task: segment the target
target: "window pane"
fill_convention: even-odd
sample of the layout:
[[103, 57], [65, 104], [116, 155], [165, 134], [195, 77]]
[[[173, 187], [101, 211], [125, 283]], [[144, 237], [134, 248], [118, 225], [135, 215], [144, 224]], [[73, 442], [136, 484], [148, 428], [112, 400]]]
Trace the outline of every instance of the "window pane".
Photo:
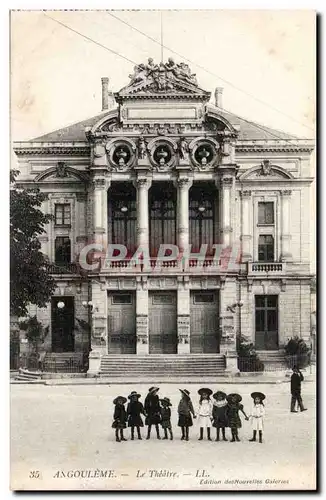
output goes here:
[[261, 262], [265, 262], [265, 247], [259, 247], [258, 254], [258, 261]]
[[198, 294], [195, 294], [194, 297], [194, 303], [213, 303], [214, 301], [214, 294], [209, 294], [202, 293]]
[[130, 304], [132, 303], [132, 299], [131, 294], [118, 294], [112, 296], [112, 303], [115, 304]]
[[259, 202], [258, 205], [258, 223], [261, 224], [274, 224], [274, 203], [272, 202]]
[[274, 203], [272, 202], [268, 202], [266, 203], [265, 212], [265, 218], [266, 224], [273, 224], [274, 222]]
[[256, 295], [255, 298], [255, 304], [256, 308], [260, 307], [264, 307], [265, 303], [265, 296], [261, 295]]
[[277, 331], [277, 311], [275, 310], [268, 310], [267, 313], [267, 327], [268, 331]]
[[269, 245], [265, 248], [267, 248], [267, 252], [266, 259], [267, 262], [273, 262], [274, 260], [274, 247], [273, 245], [271, 246]]
[[277, 306], [278, 296], [276, 295], [269, 295], [271, 296], [267, 296], [267, 307], [272, 307], [277, 308]]
[[264, 331], [265, 327], [264, 322], [265, 315], [265, 312], [262, 308], [262, 310], [256, 310], [255, 317], [256, 315], [256, 331]]

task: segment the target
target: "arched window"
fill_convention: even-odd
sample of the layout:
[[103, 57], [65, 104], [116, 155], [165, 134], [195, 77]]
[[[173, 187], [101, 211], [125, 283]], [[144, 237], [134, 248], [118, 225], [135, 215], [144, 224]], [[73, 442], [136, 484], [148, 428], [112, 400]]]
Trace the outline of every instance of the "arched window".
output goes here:
[[212, 249], [213, 244], [217, 242], [217, 225], [216, 227], [217, 216], [216, 212], [217, 206], [217, 192], [214, 185], [207, 183], [196, 183], [190, 188], [189, 199], [189, 242], [192, 246], [192, 252], [199, 252], [201, 245], [207, 244], [207, 254], [211, 253], [215, 250]]
[[126, 245], [130, 255], [134, 253], [136, 246], [136, 222], [137, 218], [136, 209], [136, 191], [131, 182], [113, 182], [108, 194], [108, 233], [109, 239], [108, 243]]
[[159, 250], [160, 244], [176, 244], [176, 189], [171, 182], [154, 182], [149, 192], [149, 204], [150, 226], [150, 256], [156, 256]]
[[71, 242], [69, 237], [56, 237], [55, 242], [55, 263], [58, 264], [66, 264], [71, 262]]

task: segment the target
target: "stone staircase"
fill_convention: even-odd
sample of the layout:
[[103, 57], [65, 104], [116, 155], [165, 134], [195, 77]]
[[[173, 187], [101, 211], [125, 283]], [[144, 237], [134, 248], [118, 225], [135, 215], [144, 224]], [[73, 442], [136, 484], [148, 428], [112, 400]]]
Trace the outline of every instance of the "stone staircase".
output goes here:
[[285, 371], [288, 367], [285, 358], [285, 353], [281, 349], [276, 351], [257, 351], [257, 355], [258, 355], [260, 360], [264, 363], [264, 371], [270, 372]]
[[208, 378], [225, 375], [225, 356], [218, 354], [184, 354], [166, 355], [162, 354], [158, 355], [129, 355], [119, 354], [117, 355], [106, 355], [102, 357], [99, 376], [113, 379], [118, 378], [134, 379], [144, 377], [148, 380], [155, 379], [155, 381], [168, 379], [169, 377], [178, 379], [193, 378], [198, 377], [198, 379], [205, 377]]
[[83, 352], [64, 352], [62, 353], [46, 353], [43, 363], [43, 371], [53, 373], [77, 373], [83, 371]]
[[42, 379], [42, 375], [41, 372], [30, 371], [26, 369], [20, 368], [19, 373], [15, 376], [14, 380], [16, 380], [22, 382], [29, 383], [37, 381]]

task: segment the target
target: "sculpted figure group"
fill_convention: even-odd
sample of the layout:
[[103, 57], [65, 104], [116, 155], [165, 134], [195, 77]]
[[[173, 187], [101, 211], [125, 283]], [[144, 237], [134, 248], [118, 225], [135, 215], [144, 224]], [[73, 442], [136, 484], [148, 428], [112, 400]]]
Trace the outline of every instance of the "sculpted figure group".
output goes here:
[[149, 58], [146, 64], [142, 63], [134, 67], [134, 73], [129, 76], [131, 80], [131, 84], [136, 84], [146, 80], [150, 77], [152, 77], [158, 88], [158, 90], [165, 90], [174, 87], [171, 79], [182, 80], [187, 83], [198, 86], [196, 75], [192, 74], [188, 64], [183, 62], [176, 64], [171, 56], [166, 63], [162, 62], [158, 64], [154, 63], [153, 58]]

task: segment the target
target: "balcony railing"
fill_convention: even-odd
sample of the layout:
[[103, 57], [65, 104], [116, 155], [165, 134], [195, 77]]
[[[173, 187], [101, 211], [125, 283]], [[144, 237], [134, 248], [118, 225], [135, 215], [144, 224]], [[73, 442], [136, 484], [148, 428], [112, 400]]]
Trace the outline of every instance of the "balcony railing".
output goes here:
[[248, 275], [253, 275], [260, 274], [258, 275], [269, 274], [284, 274], [285, 270], [285, 264], [283, 261], [282, 263], [278, 262], [248, 262]]
[[50, 263], [52, 264], [48, 264], [47, 268], [50, 273], [53, 274], [79, 274], [80, 270], [80, 266], [76, 263]]

